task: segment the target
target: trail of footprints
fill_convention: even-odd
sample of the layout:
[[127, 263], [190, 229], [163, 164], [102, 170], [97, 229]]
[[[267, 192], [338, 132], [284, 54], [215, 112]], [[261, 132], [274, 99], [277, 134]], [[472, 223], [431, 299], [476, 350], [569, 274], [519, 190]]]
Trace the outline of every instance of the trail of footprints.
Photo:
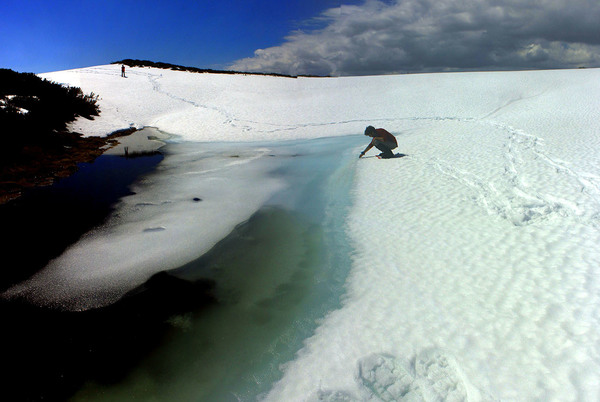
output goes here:
[[[572, 218], [600, 228], [600, 176], [589, 173], [578, 172], [569, 167], [567, 163], [552, 158], [544, 152], [542, 139], [510, 126], [497, 123], [491, 124], [507, 133], [504, 170], [493, 180], [486, 180], [471, 172], [460, 169], [436, 158], [432, 159], [433, 165], [441, 172], [473, 190], [473, 198], [491, 215], [496, 215], [511, 222], [516, 226], [528, 225], [555, 217]], [[551, 193], [545, 189], [549, 183], [542, 182], [535, 178], [528, 178], [527, 168], [531, 171], [533, 166], [539, 171], [552, 171], [551, 180], [555, 180], [563, 186], [559, 194]]]
[[[479, 120], [480, 123], [494, 127], [507, 134], [504, 171], [499, 173], [498, 178], [491, 181], [481, 178], [476, 174], [456, 167], [437, 158], [433, 158], [431, 162], [439, 171], [472, 190], [474, 200], [479, 204], [491, 215], [499, 216], [517, 226], [529, 225], [556, 217], [573, 218], [600, 229], [600, 176], [590, 173], [579, 172], [569, 167], [567, 163], [551, 157], [543, 151], [543, 139], [501, 122]], [[535, 179], [527, 180], [527, 168], [531, 169], [536, 163], [542, 169], [554, 169], [556, 179], [569, 184], [570, 188], [564, 188], [564, 195], [544, 191], [544, 183], [536, 183]], [[148, 78], [154, 90], [174, 99], [191, 104], [196, 107], [210, 109], [223, 114], [226, 123], [234, 126], [239, 124], [246, 131], [250, 130], [257, 122], [235, 118], [224, 111], [209, 107], [174, 95], [163, 90], [159, 82], [161, 76], [148, 74]], [[272, 132], [291, 130], [303, 127], [367, 122], [360, 120], [319, 123], [308, 123], [300, 125], [273, 125]], [[445, 120], [475, 123], [475, 119], [448, 117], [413, 117], [411, 118], [385, 119], [390, 121], [407, 120], [440, 121]], [[569, 195], [580, 193], [577, 202]]]

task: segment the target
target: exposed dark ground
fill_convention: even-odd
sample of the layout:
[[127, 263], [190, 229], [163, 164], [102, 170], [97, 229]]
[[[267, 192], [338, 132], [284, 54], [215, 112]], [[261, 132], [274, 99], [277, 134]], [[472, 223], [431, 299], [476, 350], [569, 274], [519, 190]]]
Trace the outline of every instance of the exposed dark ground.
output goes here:
[[37, 144], [26, 145], [21, 151], [18, 156], [13, 158], [10, 163], [0, 163], [0, 205], [20, 197], [28, 189], [50, 185], [62, 178], [70, 176], [78, 170], [78, 166], [82, 163], [91, 163], [109, 147], [115, 145], [118, 137], [131, 134], [135, 129], [116, 132], [106, 137], [92, 137], [84, 138], [80, 134], [69, 132], [63, 132], [55, 134], [52, 146]]

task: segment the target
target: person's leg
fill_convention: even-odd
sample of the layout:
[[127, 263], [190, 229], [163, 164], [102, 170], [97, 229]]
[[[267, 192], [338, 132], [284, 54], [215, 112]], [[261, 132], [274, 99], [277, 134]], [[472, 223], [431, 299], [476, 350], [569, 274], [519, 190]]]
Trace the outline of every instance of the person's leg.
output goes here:
[[382, 152], [380, 155], [383, 158], [390, 158], [394, 156], [390, 148], [386, 143], [378, 141], [376, 141], [374, 145], [374, 146]]

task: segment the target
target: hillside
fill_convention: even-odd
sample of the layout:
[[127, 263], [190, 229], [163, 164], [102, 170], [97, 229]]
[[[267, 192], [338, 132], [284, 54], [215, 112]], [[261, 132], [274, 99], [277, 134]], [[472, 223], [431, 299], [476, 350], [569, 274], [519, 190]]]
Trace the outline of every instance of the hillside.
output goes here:
[[[124, 79], [117, 64], [43, 74], [47, 78], [99, 94], [102, 115], [92, 121], [79, 117], [70, 126], [85, 135], [102, 137], [122, 127], [153, 127], [169, 135], [160, 166], [133, 186], [105, 223], [81, 238], [36, 275], [6, 291], [2, 297], [79, 311], [107, 307], [166, 269], [191, 278], [213, 272], [206, 263], [212, 249], [219, 249], [214, 272], [221, 310], [205, 315], [178, 317], [168, 341], [118, 383], [90, 385], [81, 391], [80, 400], [116, 400], [123, 395], [145, 401], [162, 395], [167, 400], [225, 400], [239, 394], [247, 400], [297, 401], [314, 400], [498, 400], [598, 400], [600, 333], [600, 152], [600, 69], [425, 74], [328, 78], [297, 78], [192, 73], [160, 68], [130, 67]], [[402, 159], [357, 158], [369, 141], [362, 135], [367, 125], [385, 128], [396, 136]], [[236, 252], [241, 256], [239, 268], [228, 260]]]
[[246, 75], [269, 76], [293, 78], [297, 78], [297, 76], [273, 73], [242, 72], [238, 71], [226, 70], [204, 69], [196, 67], [184, 66], [162, 62], [155, 62], [147, 60], [129, 59], [126, 59], [110, 63], [115, 64], [125, 65], [129, 67], [147, 67], [161, 69], [167, 69], [177, 71], [182, 71], [194, 73], [226, 74], [232, 75], [237, 74]]

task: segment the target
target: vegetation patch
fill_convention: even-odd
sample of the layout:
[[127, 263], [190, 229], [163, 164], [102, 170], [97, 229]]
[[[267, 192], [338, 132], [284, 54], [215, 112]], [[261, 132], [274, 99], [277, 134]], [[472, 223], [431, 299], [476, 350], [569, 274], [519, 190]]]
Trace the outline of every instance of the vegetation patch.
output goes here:
[[84, 138], [81, 134], [68, 131], [68, 124], [80, 116], [89, 119], [99, 115], [98, 96], [94, 94], [84, 94], [80, 88], [64, 86], [41, 78], [31, 73], [20, 73], [6, 69], [0, 69], [0, 132], [2, 136], [2, 143], [0, 147], [0, 204], [18, 197], [24, 189], [35, 186], [52, 184], [57, 178], [68, 176], [76, 171], [78, 163], [92, 161], [103, 152], [103, 148], [115, 141], [111, 138]]

